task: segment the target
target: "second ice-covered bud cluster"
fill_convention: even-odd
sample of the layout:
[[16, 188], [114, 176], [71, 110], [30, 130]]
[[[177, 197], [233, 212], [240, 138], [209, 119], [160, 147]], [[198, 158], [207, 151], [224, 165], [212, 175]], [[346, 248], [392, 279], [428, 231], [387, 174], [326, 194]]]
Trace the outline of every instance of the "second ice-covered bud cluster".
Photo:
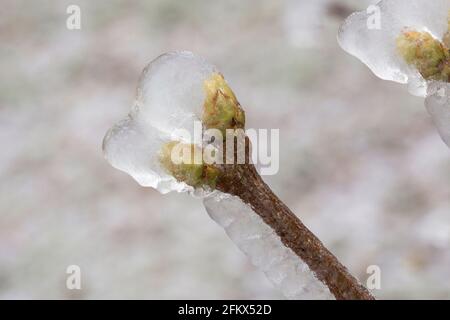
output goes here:
[[450, 107], [447, 88], [450, 80], [450, 0], [382, 0], [376, 5], [371, 7], [367, 10], [355, 13], [348, 17], [339, 30], [338, 39], [339, 43], [344, 50], [360, 59], [364, 63], [379, 77], [383, 79], [408, 84], [409, 91], [415, 95], [426, 97], [426, 105], [444, 141], [450, 146]]
[[219, 173], [217, 168], [202, 161], [202, 150], [204, 143], [202, 134], [198, 135], [198, 131], [204, 129], [216, 129], [223, 133], [226, 129], [243, 129], [245, 125], [245, 115], [239, 103], [224, 78], [214, 66], [190, 52], [183, 51], [164, 54], [154, 60], [144, 69], [139, 82], [136, 99], [127, 118], [119, 122], [109, 130], [105, 137], [103, 145], [105, 157], [116, 168], [128, 173], [141, 185], [153, 187], [163, 193], [175, 191], [213, 190]]

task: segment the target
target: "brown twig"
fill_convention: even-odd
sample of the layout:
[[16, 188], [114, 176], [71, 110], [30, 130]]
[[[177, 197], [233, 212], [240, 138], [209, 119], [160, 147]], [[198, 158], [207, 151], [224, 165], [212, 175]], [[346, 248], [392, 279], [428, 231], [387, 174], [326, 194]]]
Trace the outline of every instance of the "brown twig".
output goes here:
[[[298, 257], [304, 261], [315, 274], [317, 278], [327, 286], [336, 299], [343, 300], [353, 299], [364, 300], [373, 300], [374, 298], [366, 288], [360, 284], [325, 246], [271, 190], [264, 182], [253, 164], [249, 163], [247, 155], [247, 163], [239, 165], [235, 164], [220, 166], [222, 173], [215, 187], [220, 191], [237, 196], [248, 205], [262, 218], [264, 222], [272, 228], [280, 238], [284, 245], [292, 250]], [[249, 154], [249, 141], [246, 137], [246, 153]]]

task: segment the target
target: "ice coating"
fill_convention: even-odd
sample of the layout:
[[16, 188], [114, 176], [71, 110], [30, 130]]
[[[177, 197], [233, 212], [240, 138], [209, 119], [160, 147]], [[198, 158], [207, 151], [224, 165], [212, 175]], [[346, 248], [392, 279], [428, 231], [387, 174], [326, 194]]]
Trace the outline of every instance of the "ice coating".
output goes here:
[[426, 107], [434, 122], [444, 142], [450, 147], [450, 83], [436, 82], [430, 82], [428, 89], [428, 95], [426, 98], [425, 103]]
[[349, 9], [357, 5], [360, 6], [368, 5], [377, 1], [371, 0], [318, 0], [310, 1], [286, 0], [282, 2], [283, 4], [283, 25], [285, 33], [291, 45], [300, 47], [313, 48], [320, 47], [326, 45], [323, 40], [324, 34], [329, 26], [334, 28], [334, 18], [338, 18], [343, 10]]
[[[382, 0], [374, 7], [370, 7], [365, 11], [357, 12], [348, 17], [339, 30], [338, 41], [341, 47], [349, 53], [355, 56], [368, 66], [375, 74], [382, 79], [408, 84], [409, 91], [413, 94], [425, 97], [427, 83], [415, 69], [405, 63], [396, 50], [396, 39], [405, 28], [428, 32], [437, 39], [442, 40], [448, 26], [447, 19], [450, 8], [450, 0]], [[379, 25], [373, 23], [377, 13], [379, 9]]]
[[221, 226], [232, 240], [251, 260], [253, 264], [266, 274], [267, 278], [289, 299], [334, 299], [328, 288], [316, 278], [314, 274], [305, 263], [288, 248], [284, 246], [279, 237], [249, 206], [242, 202], [241, 198], [219, 192], [215, 193], [203, 199], [204, 205], [211, 218]]
[[[166, 53], [153, 60], [144, 70], [139, 81], [136, 99], [127, 118], [118, 122], [107, 133], [103, 142], [103, 149], [105, 157], [112, 166], [131, 175], [140, 185], [154, 188], [163, 193], [174, 191], [182, 192], [195, 190], [183, 182], [179, 182], [162, 167], [158, 157], [162, 146], [170, 141], [183, 139], [178, 133], [182, 129], [188, 130], [193, 140], [194, 119], [200, 121], [205, 94], [203, 86], [204, 81], [216, 72], [216, 68], [200, 57], [186, 51]], [[187, 141], [189, 143], [200, 143], [199, 141]]]
[[204, 83], [212, 74], [218, 72], [216, 68], [201, 57], [197, 56], [190, 52], [184, 51], [167, 53], [158, 57], [145, 68], [141, 76], [139, 86], [137, 91], [135, 116], [141, 121], [168, 135], [172, 134], [175, 130], [182, 129], [189, 130], [193, 135], [193, 125], [195, 120], [201, 120], [202, 109], [205, 98]]

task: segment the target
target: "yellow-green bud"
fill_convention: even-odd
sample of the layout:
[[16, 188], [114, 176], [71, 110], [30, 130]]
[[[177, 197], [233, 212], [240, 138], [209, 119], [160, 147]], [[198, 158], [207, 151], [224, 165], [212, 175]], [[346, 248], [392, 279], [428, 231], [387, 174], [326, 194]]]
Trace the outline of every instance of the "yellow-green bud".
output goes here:
[[425, 79], [432, 80], [448, 81], [448, 73], [445, 67], [449, 57], [448, 49], [439, 41], [427, 32], [422, 32], [407, 30], [408, 31], [403, 31], [397, 39], [397, 48], [399, 53], [403, 58], [407, 64], [414, 66]]
[[[159, 158], [160, 162], [165, 170], [172, 175], [177, 181], [184, 182], [189, 185], [195, 187], [201, 187], [208, 186], [214, 189], [218, 178], [220, 174], [220, 170], [213, 165], [205, 164], [202, 160], [202, 151], [201, 147], [191, 144], [184, 144], [176, 141], [172, 141], [163, 145], [160, 151]], [[204, 81], [204, 88], [206, 95], [203, 108], [202, 123], [205, 129], [217, 129], [221, 131], [225, 140], [226, 136], [226, 129], [245, 129], [245, 114], [234, 94], [222, 75], [218, 73], [213, 73], [210, 78]]]
[[180, 182], [184, 182], [188, 185], [195, 187], [209, 186], [209, 187], [214, 188], [219, 172], [217, 168], [203, 163], [202, 158], [202, 152], [201, 148], [193, 144], [184, 144], [177, 141], [173, 141], [163, 145], [160, 151], [159, 158], [160, 162], [165, 170], [175, 177], [175, 179]]

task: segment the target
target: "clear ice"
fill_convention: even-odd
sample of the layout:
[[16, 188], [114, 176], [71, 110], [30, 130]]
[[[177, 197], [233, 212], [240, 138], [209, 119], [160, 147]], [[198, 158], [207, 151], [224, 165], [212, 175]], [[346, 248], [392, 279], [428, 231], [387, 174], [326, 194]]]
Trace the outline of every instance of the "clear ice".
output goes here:
[[344, 50], [358, 58], [372, 70], [379, 78], [407, 84], [409, 92], [418, 96], [426, 97], [426, 106], [444, 142], [450, 147], [450, 112], [448, 84], [425, 80], [414, 67], [407, 65], [397, 52], [396, 45], [396, 39], [405, 28], [428, 32], [435, 38], [441, 40], [448, 28], [448, 18], [450, 7], [450, 0], [382, 0], [376, 6], [379, 10], [379, 28], [374, 28], [373, 20], [376, 14], [373, 8], [365, 11], [357, 12], [348, 17], [341, 27], [338, 34], [338, 42]]
[[[164, 194], [173, 191], [183, 192], [187, 191], [194, 192], [193, 188], [177, 180], [163, 169], [158, 158], [159, 151], [164, 143], [175, 140], [183, 140], [184, 136], [177, 134], [182, 129], [187, 130], [194, 139], [194, 120], [200, 121], [205, 93], [203, 89], [203, 83], [212, 73], [217, 72], [216, 68], [200, 57], [196, 56], [190, 52], [183, 51], [163, 54], [148, 64], [142, 73], [138, 87], [135, 101], [127, 118], [119, 122], [108, 131], [103, 142], [103, 149], [105, 157], [112, 166], [131, 175], [141, 186], [152, 187]], [[183, 141], [187, 143], [192, 143], [195, 141]]]
[[334, 299], [328, 288], [320, 281], [316, 277], [306, 264], [288, 248], [283, 245], [278, 235], [246, 204], [239, 197], [217, 192], [203, 199], [205, 208], [212, 219], [222, 227], [230, 238], [249, 258], [253, 264], [262, 271], [273, 284], [277, 288], [289, 299]]
[[[450, 4], [450, 0], [383, 0], [370, 9], [357, 12], [348, 17], [340, 28], [338, 35], [338, 42], [343, 49], [363, 62], [381, 79], [407, 84], [411, 93], [420, 96], [426, 96], [426, 82], [415, 69], [407, 65], [398, 54], [396, 48], [396, 39], [405, 27], [428, 32], [438, 39], [442, 39], [448, 27], [447, 20]], [[379, 24], [373, 23], [377, 13], [372, 8], [379, 8]]]

